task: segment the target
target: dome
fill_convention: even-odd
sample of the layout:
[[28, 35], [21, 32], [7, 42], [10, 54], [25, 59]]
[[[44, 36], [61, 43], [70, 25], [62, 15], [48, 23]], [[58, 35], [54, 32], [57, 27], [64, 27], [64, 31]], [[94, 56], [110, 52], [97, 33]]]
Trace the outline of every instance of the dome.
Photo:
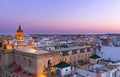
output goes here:
[[17, 31], [15, 36], [16, 40], [24, 40], [24, 33], [22, 29], [21, 30], [21, 26], [20, 25]]

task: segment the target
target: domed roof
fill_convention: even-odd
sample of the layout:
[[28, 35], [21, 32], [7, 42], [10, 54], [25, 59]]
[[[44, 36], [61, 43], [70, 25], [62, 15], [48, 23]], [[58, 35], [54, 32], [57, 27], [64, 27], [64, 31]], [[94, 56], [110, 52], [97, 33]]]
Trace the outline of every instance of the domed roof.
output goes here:
[[20, 25], [17, 31], [18, 32], [23, 32], [22, 28], [21, 27]]

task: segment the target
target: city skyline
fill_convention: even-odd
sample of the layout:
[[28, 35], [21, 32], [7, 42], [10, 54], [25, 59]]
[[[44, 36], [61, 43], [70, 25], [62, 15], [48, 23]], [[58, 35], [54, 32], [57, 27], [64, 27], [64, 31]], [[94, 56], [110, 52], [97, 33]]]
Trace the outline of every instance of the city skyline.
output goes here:
[[27, 1], [21, 0], [1, 0], [0, 3], [0, 10], [1, 8], [0, 17], [0, 25], [1, 29], [0, 33], [14, 33], [17, 27], [18, 27], [20, 23], [26, 32], [25, 33], [67, 33], [120, 33], [120, 21], [119, 23], [120, 17], [120, 7], [120, 1], [118, 0], [102, 0], [98, 1], [94, 0], [71, 0], [35, 0], [37, 1], [29, 0], [25, 0]]

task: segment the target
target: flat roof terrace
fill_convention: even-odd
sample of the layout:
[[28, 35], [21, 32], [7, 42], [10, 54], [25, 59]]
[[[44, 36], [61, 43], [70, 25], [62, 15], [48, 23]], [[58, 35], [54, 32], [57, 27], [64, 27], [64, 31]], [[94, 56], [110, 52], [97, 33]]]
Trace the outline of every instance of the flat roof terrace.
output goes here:
[[73, 46], [71, 47], [66, 48], [62, 48], [51, 50], [52, 51], [57, 51], [55, 52], [59, 51], [57, 52], [62, 51], [66, 51], [79, 49], [88, 48], [91, 46]]

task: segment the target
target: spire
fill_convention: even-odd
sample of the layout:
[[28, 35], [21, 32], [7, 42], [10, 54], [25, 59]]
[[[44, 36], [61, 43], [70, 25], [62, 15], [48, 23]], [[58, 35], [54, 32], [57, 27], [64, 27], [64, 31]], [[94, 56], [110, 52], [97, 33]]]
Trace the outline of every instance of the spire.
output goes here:
[[19, 29], [21, 29], [21, 23], [19, 23]]
[[17, 32], [23, 32], [22, 28], [20, 27], [22, 26], [19, 26]]

